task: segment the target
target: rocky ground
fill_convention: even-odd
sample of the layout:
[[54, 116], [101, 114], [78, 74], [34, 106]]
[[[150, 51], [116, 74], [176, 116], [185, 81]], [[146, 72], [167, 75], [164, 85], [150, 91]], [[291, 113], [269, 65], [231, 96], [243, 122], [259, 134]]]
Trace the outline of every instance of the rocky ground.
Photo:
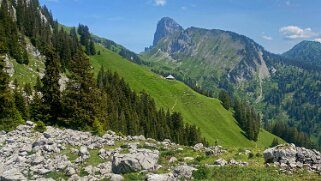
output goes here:
[[316, 172], [321, 174], [321, 154], [320, 152], [316, 150], [312, 150], [301, 147], [297, 147], [293, 144], [285, 144], [283, 145], [279, 145], [275, 147], [271, 148], [268, 149], [264, 151], [264, 158], [267, 165], [268, 166], [273, 166], [278, 168], [282, 171], [290, 174], [294, 171], [298, 170], [299, 169], [304, 169], [311, 172]]
[[[42, 133], [34, 131], [34, 123], [28, 121], [27, 124], [18, 126], [14, 131], [7, 133], [0, 130], [0, 180], [84, 180], [137, 180], [160, 181], [182, 180], [195, 178], [209, 180], [216, 175], [209, 176], [208, 169], [227, 168], [244, 168], [255, 166], [254, 175], [258, 160], [262, 161], [261, 166], [265, 168], [262, 155], [258, 153], [255, 155], [249, 150], [228, 151], [219, 146], [205, 147], [201, 143], [197, 144], [193, 147], [187, 147], [175, 144], [169, 140], [165, 140], [161, 142], [141, 136], [120, 136], [111, 131], [107, 131], [102, 137], [95, 136], [90, 133], [66, 129], [60, 129], [48, 126], [46, 131]], [[293, 170], [294, 168], [307, 168], [312, 171], [316, 172], [320, 171], [320, 153], [314, 150], [309, 150], [291, 145], [289, 148], [285, 146], [268, 149], [264, 153], [264, 157], [268, 163], [272, 162], [276, 169], [283, 169], [285, 164]], [[287, 148], [286, 151], [280, 151], [282, 148]], [[256, 159], [249, 160], [250, 156]], [[219, 181], [225, 178], [218, 178]], [[298, 162], [302, 162], [302, 166]], [[222, 170], [219, 170], [221, 175]]]

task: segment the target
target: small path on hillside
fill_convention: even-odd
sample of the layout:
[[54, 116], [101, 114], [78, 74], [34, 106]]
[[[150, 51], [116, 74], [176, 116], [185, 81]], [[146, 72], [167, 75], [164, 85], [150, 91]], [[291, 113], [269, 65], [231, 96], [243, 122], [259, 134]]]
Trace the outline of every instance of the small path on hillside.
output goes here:
[[172, 108], [172, 111], [174, 111], [174, 109], [177, 104], [177, 99], [176, 99], [174, 104]]

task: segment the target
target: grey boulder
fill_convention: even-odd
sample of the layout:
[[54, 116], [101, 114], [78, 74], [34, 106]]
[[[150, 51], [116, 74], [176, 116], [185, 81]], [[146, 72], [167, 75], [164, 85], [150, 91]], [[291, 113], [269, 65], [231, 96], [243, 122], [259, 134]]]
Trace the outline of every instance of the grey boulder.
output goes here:
[[16, 168], [12, 168], [12, 169], [7, 170], [3, 172], [2, 176], [0, 176], [0, 180], [3, 181], [23, 181], [27, 180], [23, 174]]
[[144, 170], [152, 171], [156, 170], [159, 157], [159, 153], [157, 150], [153, 151], [146, 149], [139, 149], [132, 153], [126, 154], [116, 154], [113, 156], [112, 165], [112, 171], [117, 174], [124, 173], [134, 172]]
[[182, 165], [177, 167], [174, 169], [174, 175], [177, 176], [187, 179], [190, 179], [192, 177], [193, 171], [196, 171], [197, 169], [191, 166], [186, 165]]
[[174, 175], [173, 173], [166, 173], [164, 174], [150, 174], [146, 175], [145, 180], [148, 181], [174, 181], [178, 180]]

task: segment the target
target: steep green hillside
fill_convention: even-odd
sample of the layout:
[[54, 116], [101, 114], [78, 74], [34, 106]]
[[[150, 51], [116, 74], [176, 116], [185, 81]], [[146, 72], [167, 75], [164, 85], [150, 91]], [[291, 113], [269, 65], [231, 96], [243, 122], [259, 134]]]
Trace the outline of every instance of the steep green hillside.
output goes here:
[[226, 146], [249, 147], [257, 146], [261, 147], [270, 145], [274, 137], [273, 135], [265, 131], [261, 131], [259, 140], [257, 143], [249, 141], [242, 133], [242, 130], [238, 127], [234, 118], [233, 117], [231, 112], [225, 110], [217, 99], [209, 98], [195, 92], [184, 84], [178, 81], [169, 81], [153, 73], [146, 68], [130, 62], [124, 59], [117, 54], [105, 48], [101, 45], [97, 45], [97, 50], [101, 51], [101, 55], [92, 56], [91, 61], [96, 74], [102, 65], [107, 69], [118, 72], [133, 89], [137, 91], [142, 91], [144, 90], [152, 96], [156, 101], [157, 105], [163, 107], [176, 111], [181, 112], [185, 120], [190, 123], [197, 125], [201, 130], [202, 133], [212, 145], [216, 141], [221, 145]]

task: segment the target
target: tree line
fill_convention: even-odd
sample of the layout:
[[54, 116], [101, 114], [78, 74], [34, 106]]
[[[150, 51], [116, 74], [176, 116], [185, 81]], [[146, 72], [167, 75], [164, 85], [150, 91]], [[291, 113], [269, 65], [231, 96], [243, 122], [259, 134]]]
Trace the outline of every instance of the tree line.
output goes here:
[[261, 125], [261, 117], [259, 113], [255, 111], [255, 109], [249, 105], [244, 101], [241, 101], [231, 96], [224, 90], [219, 93], [219, 98], [222, 102], [222, 106], [227, 110], [233, 108], [234, 112], [234, 116], [240, 127], [244, 132], [247, 138], [254, 141], [257, 141], [258, 139], [259, 134]]
[[[53, 20], [51, 13], [46, 7], [39, 8], [39, 2], [35, 0], [18, 0], [13, 3], [17, 10], [17, 22], [12, 20], [12, 15], [0, 12], [0, 25], [2, 30], [6, 23], [13, 27], [17, 26], [16, 31], [25, 35], [31, 40], [32, 44], [40, 50], [41, 54], [45, 56], [45, 73], [42, 78], [38, 77], [34, 87], [27, 83], [24, 87], [16, 84], [13, 92], [9, 86], [9, 78], [4, 69], [5, 64], [3, 55], [10, 54], [11, 46], [6, 39], [10, 37], [6, 31], [0, 31], [6, 38], [0, 37], [0, 101], [4, 103], [0, 107], [0, 129], [10, 131], [25, 120], [30, 119], [37, 122], [43, 122], [49, 125], [86, 131], [90, 131], [101, 136], [105, 130], [109, 129], [126, 134], [142, 134], [149, 137], [161, 140], [167, 138], [181, 144], [192, 145], [199, 142], [207, 143], [201, 136], [200, 130], [193, 125], [184, 124], [181, 114], [176, 112], [172, 113], [161, 108], [157, 108], [153, 99], [144, 92], [137, 94], [115, 73], [105, 72], [102, 68], [96, 80], [87, 55], [95, 55], [95, 48], [88, 27], [84, 25], [79, 25], [78, 29], [74, 28], [67, 30], [59, 25], [57, 21]], [[69, 77], [65, 90], [61, 90], [60, 80], [63, 73]], [[8, 11], [8, 1], [4, 0], [1, 7]], [[20, 41], [14, 38], [15, 43], [23, 46]]]
[[204, 142], [206, 145], [206, 141], [201, 137], [200, 130], [193, 125], [185, 124], [180, 113], [175, 112], [171, 113], [169, 110], [165, 110], [162, 108], [158, 109], [153, 99], [146, 92], [141, 92], [138, 94], [132, 90], [118, 74], [107, 71], [106, 72], [102, 66], [98, 74], [97, 85], [107, 96], [106, 111], [107, 109], [109, 127], [113, 130], [121, 132], [125, 134], [135, 135], [139, 134], [160, 140], [168, 138], [177, 143], [188, 145], [193, 145], [199, 142]]

